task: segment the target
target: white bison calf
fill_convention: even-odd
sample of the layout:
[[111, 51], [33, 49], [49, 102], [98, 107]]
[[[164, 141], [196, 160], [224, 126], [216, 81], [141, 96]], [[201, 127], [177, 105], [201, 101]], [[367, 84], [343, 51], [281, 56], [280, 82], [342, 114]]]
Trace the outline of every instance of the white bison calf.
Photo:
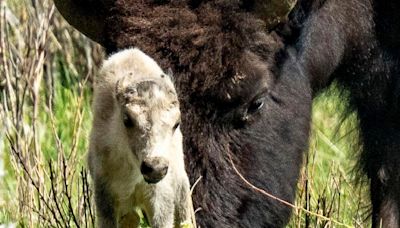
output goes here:
[[137, 49], [128, 49], [112, 55], [103, 65], [100, 74], [95, 83], [93, 104], [94, 118], [90, 141], [89, 156], [89, 168], [94, 181], [95, 197], [99, 227], [136, 227], [140, 224], [136, 208], [142, 209], [149, 221], [151, 226], [160, 228], [179, 227], [182, 223], [191, 221], [192, 204], [189, 194], [189, 182], [184, 167], [182, 147], [182, 135], [179, 128], [180, 114], [177, 95], [170, 77], [163, 72], [153, 59]]

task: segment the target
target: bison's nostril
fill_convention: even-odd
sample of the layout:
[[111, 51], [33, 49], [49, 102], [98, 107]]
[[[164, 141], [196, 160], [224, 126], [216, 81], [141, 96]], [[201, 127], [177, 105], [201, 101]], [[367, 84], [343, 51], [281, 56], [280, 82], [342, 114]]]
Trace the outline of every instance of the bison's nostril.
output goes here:
[[151, 174], [154, 170], [151, 165], [152, 164], [150, 164], [147, 162], [142, 162], [140, 169], [142, 174], [145, 175]]

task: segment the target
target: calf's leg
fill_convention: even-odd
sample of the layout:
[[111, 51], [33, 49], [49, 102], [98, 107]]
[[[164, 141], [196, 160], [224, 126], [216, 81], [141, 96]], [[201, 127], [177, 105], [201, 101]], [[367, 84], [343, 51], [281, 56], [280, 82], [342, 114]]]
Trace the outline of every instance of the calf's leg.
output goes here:
[[145, 199], [144, 206], [144, 211], [147, 217], [152, 228], [172, 228], [174, 225], [174, 213], [175, 209], [173, 200], [174, 198], [174, 194], [169, 194], [163, 190], [162, 186], [157, 186], [157, 189], [151, 194], [149, 198]]
[[122, 228], [135, 228], [139, 227], [140, 223], [140, 218], [136, 212], [137, 211], [133, 211], [121, 217], [121, 219], [119, 223], [119, 227]]
[[106, 188], [104, 183], [100, 180], [95, 180], [95, 199], [97, 215], [97, 227], [102, 228], [116, 227], [117, 223], [116, 222], [115, 211], [113, 207], [113, 203], [114, 203], [111, 196], [109, 192]]
[[181, 189], [177, 192], [180, 192], [177, 197], [175, 205], [175, 227], [179, 228], [182, 223], [193, 223], [192, 219], [194, 219], [194, 212], [190, 191], [189, 181], [186, 179], [180, 188]]

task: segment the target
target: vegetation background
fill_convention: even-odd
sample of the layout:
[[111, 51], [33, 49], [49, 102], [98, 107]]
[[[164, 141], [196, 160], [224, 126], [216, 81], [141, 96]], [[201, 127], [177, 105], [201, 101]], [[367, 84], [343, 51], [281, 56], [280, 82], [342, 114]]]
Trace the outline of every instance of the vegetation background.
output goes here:
[[[0, 0], [0, 227], [94, 227], [95, 215], [90, 184], [90, 178], [86, 169], [86, 153], [92, 116], [90, 109], [92, 91], [91, 84], [104, 56], [102, 48], [89, 40], [69, 26], [58, 13], [51, 0]], [[369, 214], [368, 189], [363, 178], [357, 179], [356, 163], [359, 148], [357, 144], [356, 116], [352, 113], [345, 113], [346, 94], [339, 91], [333, 87], [315, 99], [313, 107], [313, 118], [309, 152], [305, 156], [305, 163], [298, 186], [298, 195], [293, 215], [288, 227], [369, 227]]]

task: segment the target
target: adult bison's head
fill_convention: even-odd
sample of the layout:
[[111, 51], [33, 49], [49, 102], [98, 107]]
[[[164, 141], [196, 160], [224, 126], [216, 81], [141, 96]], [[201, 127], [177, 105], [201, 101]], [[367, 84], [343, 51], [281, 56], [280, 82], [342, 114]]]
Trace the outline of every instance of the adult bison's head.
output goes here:
[[[262, 9], [268, 9], [268, 4], [288, 1], [263, 1], [217, 0], [213, 1], [187, 0], [105, 0], [95, 3], [89, 0], [82, 2], [56, 0], [57, 6], [71, 23], [94, 40], [100, 42], [111, 52], [131, 46], [138, 47], [157, 60], [164, 69], [172, 68], [179, 97], [182, 116], [181, 128], [184, 136], [184, 148], [186, 159], [186, 167], [192, 183], [202, 175], [202, 179], [195, 189], [193, 198], [195, 206], [203, 209], [196, 214], [200, 227], [280, 227], [288, 221], [290, 208], [273, 199], [264, 196], [254, 191], [240, 179], [232, 167], [230, 157], [240, 173], [252, 183], [278, 197], [291, 202], [294, 198], [294, 192], [302, 159], [302, 154], [308, 139], [311, 94], [308, 80], [300, 71], [294, 53], [288, 51], [281, 38], [266, 26], [274, 23]], [[86, 5], [100, 6], [99, 16]]]

